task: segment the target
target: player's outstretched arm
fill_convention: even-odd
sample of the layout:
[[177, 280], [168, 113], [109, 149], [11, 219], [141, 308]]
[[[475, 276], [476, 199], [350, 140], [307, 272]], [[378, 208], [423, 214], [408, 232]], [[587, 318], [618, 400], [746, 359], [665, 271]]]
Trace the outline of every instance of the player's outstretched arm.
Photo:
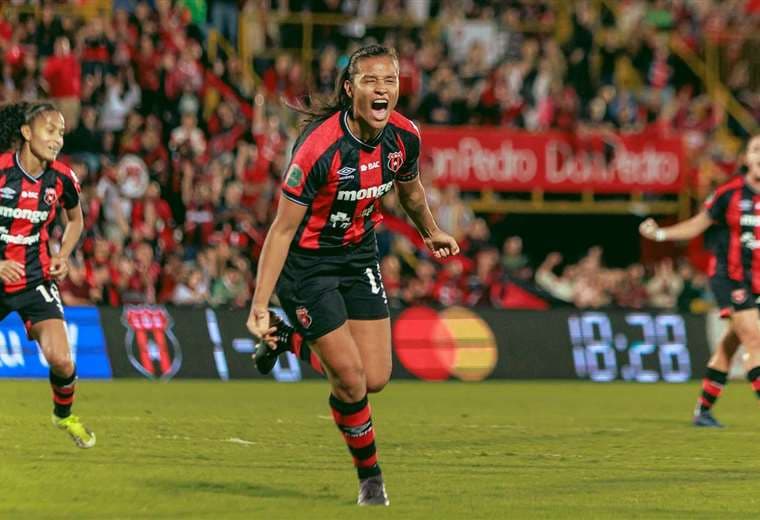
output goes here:
[[246, 324], [249, 330], [255, 337], [269, 340], [275, 329], [269, 326], [268, 307], [275, 285], [284, 265], [292, 240], [306, 212], [307, 207], [296, 203], [285, 197], [281, 197], [276, 216], [264, 242], [258, 265], [255, 290], [249, 316]]
[[418, 175], [415, 179], [406, 182], [402, 181], [396, 181], [396, 187], [402, 207], [412, 220], [422, 237], [426, 245], [437, 258], [445, 258], [459, 253], [459, 246], [454, 238], [441, 230], [435, 222], [426, 200], [424, 188]]
[[704, 210], [694, 216], [684, 221], [678, 223], [672, 226], [662, 228], [651, 218], [646, 219], [639, 227], [640, 234], [644, 237], [648, 239], [660, 242], [665, 241], [670, 241], [689, 240], [701, 234], [714, 223], [707, 210]]

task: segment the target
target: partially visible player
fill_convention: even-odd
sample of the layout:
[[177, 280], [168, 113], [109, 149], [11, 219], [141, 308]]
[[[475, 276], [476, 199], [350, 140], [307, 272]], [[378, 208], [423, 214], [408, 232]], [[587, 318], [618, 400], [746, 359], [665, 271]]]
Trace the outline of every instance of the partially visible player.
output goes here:
[[760, 327], [758, 323], [758, 297], [760, 293], [760, 251], [760, 240], [755, 238], [756, 228], [760, 226], [760, 136], [753, 136], [748, 143], [744, 161], [747, 173], [734, 177], [719, 187], [705, 202], [703, 210], [693, 217], [670, 227], [660, 228], [653, 219], [648, 219], [641, 224], [640, 231], [643, 236], [654, 241], [689, 240], [708, 230], [707, 242], [714, 255], [710, 268], [710, 285], [719, 307], [721, 318], [729, 318], [730, 322], [708, 364], [702, 384], [702, 392], [693, 415], [693, 425], [705, 427], [719, 427], [723, 426], [713, 416], [711, 410], [726, 384], [731, 362], [741, 344], [748, 351], [743, 364], [755, 393], [760, 398]]
[[[37, 341], [50, 368], [49, 377], [53, 395], [53, 424], [70, 435], [79, 448], [92, 448], [97, 439], [71, 411], [77, 378], [66, 331], [61, 300], [55, 280], [64, 278], [68, 272], [68, 259], [79, 239], [83, 228], [83, 220], [77, 179], [70, 168], [55, 160], [63, 144], [65, 121], [60, 111], [48, 103], [20, 103], [0, 107], [0, 181], [0, 321], [11, 312], [17, 312], [23, 320], [30, 338]], [[56, 252], [49, 251], [49, 229], [55, 220], [60, 205], [67, 218], [60, 250]]]
[[417, 127], [394, 110], [398, 99], [398, 60], [393, 50], [375, 45], [356, 50], [339, 78], [334, 99], [310, 113], [312, 120], [297, 140], [283, 184], [277, 215], [266, 238], [258, 265], [257, 284], [247, 325], [252, 334], [267, 343], [274, 352], [283, 342], [281, 325], [271, 321], [268, 307], [275, 285], [280, 302], [301, 338], [301, 358], [309, 347], [318, 357], [331, 385], [330, 404], [335, 421], [353, 457], [359, 480], [358, 505], [389, 505], [376, 451], [374, 429], [367, 393], [379, 392], [388, 383], [391, 372], [391, 337], [389, 311], [380, 273], [374, 227], [382, 220], [379, 200], [395, 186], [400, 202], [436, 258], [459, 253], [457, 242], [436, 225], [427, 204], [418, 169], [420, 138]]

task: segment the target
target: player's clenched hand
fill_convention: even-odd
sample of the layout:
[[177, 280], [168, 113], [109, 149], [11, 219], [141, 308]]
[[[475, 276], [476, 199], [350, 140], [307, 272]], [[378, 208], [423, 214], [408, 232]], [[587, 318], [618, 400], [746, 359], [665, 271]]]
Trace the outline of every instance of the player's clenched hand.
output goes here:
[[50, 275], [54, 277], [59, 280], [62, 280], [68, 273], [69, 269], [68, 260], [60, 256], [54, 256], [51, 258], [50, 271]]
[[0, 279], [5, 283], [18, 281], [18, 280], [25, 275], [23, 266], [18, 262], [10, 260], [0, 261]]
[[269, 312], [267, 308], [257, 308], [255, 307], [251, 309], [246, 325], [250, 333], [258, 340], [262, 340], [274, 348], [275, 346], [275, 340], [272, 335], [276, 329], [275, 327], [270, 327], [269, 318]]
[[657, 233], [660, 228], [653, 218], [649, 218], [640, 224], [639, 229], [640, 234], [644, 237], [650, 240], [657, 240]]
[[456, 241], [453, 237], [442, 231], [438, 230], [428, 237], [424, 239], [425, 244], [433, 253], [436, 258], [445, 258], [459, 253], [459, 247]]

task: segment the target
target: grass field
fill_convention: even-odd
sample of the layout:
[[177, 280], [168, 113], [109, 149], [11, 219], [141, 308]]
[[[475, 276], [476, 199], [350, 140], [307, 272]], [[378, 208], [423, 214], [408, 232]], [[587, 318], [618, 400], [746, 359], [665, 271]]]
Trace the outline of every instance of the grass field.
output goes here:
[[373, 399], [380, 454], [392, 506], [386, 510], [355, 507], [356, 483], [349, 456], [329, 416], [325, 382], [291, 384], [182, 382], [155, 385], [144, 381], [81, 383], [77, 411], [98, 434], [98, 445], [90, 451], [80, 450], [49, 424], [48, 386], [42, 381], [4, 381], [0, 383], [3, 415], [0, 427], [2, 446], [0, 518], [348, 518], [549, 518], [755, 518], [759, 508], [760, 461], [756, 455], [760, 412], [746, 383], [732, 383], [715, 412], [731, 427], [716, 432], [690, 428], [688, 416], [697, 393], [696, 385], [646, 385], [555, 382], [459, 384], [395, 382]]

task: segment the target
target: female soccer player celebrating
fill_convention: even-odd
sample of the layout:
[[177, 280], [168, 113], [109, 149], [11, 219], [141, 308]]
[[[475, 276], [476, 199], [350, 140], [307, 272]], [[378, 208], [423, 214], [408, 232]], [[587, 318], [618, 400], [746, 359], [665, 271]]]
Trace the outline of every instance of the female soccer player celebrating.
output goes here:
[[[53, 105], [45, 103], [35, 104], [20, 103], [0, 107], [0, 180], [0, 320], [12, 312], [18, 312], [25, 324], [29, 337], [37, 341], [50, 368], [49, 378], [53, 393], [54, 410], [52, 419], [55, 426], [67, 432], [79, 448], [91, 448], [96, 442], [95, 435], [84, 427], [77, 416], [71, 414], [76, 378], [76, 372], [71, 354], [64, 322], [63, 308], [55, 279], [63, 279], [68, 271], [68, 259], [79, 239], [83, 226], [78, 183], [71, 169], [55, 160], [63, 144], [65, 124], [63, 116]], [[52, 255], [48, 248], [49, 228], [54, 221], [59, 205], [63, 206], [67, 219], [60, 250]]]
[[258, 266], [257, 284], [247, 325], [252, 334], [268, 343], [274, 353], [278, 342], [268, 309], [270, 297], [275, 289], [286, 313], [320, 360], [332, 387], [329, 403], [335, 421], [353, 457], [360, 483], [358, 505], [389, 505], [376, 453], [375, 436], [367, 394], [380, 391], [389, 381], [391, 370], [391, 332], [387, 300], [380, 276], [374, 228], [381, 221], [380, 198], [395, 186], [401, 203], [435, 256], [441, 258], [459, 253], [457, 242], [437, 227], [428, 207], [418, 171], [420, 136], [415, 125], [394, 110], [398, 97], [398, 61], [394, 50], [374, 45], [356, 50], [339, 79], [333, 100], [307, 113], [311, 117], [294, 147], [291, 161], [284, 179], [277, 214], [265, 241]]
[[704, 209], [693, 217], [670, 227], [660, 228], [653, 219], [648, 219], [641, 224], [640, 231], [645, 238], [658, 241], [691, 239], [711, 228], [708, 242], [714, 254], [710, 275], [710, 285], [720, 309], [721, 318], [730, 318], [730, 323], [708, 365], [693, 420], [694, 425], [705, 427], [721, 427], [720, 423], [713, 417], [711, 410], [725, 386], [731, 361], [741, 343], [748, 352], [743, 362], [747, 377], [758, 397], [760, 397], [760, 331], [757, 305], [760, 301], [760, 257], [756, 250], [760, 248], [760, 240], [755, 238], [760, 224], [760, 135], [755, 135], [748, 142], [744, 160], [745, 174], [736, 176], [722, 185], [705, 201]]

